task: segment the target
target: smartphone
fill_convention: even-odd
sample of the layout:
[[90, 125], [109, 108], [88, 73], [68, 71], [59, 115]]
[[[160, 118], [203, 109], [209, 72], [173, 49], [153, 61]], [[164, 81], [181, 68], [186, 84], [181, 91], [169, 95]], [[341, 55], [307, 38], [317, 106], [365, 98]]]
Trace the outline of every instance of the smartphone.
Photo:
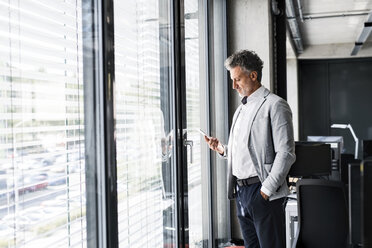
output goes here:
[[208, 137], [210, 136], [206, 134], [203, 130], [199, 129], [198, 130], [200, 133], [201, 134], [204, 136]]
[[[211, 137], [205, 133], [202, 129], [198, 129], [198, 130], [200, 133], [201, 134], [204, 136], [206, 136], [209, 140]], [[223, 150], [224, 148], [222, 144], [220, 143], [219, 142], [218, 147]]]

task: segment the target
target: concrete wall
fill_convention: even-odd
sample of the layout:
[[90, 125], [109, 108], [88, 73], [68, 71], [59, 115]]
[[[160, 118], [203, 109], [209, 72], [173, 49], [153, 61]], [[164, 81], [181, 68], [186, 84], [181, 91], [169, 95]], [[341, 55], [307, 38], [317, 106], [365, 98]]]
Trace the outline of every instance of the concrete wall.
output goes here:
[[295, 140], [299, 140], [299, 120], [298, 97], [298, 59], [326, 59], [349, 58], [356, 58], [371, 57], [372, 51], [372, 43], [366, 43], [358, 53], [356, 56], [351, 56], [350, 54], [355, 44], [350, 43], [344, 44], [328, 44], [312, 46], [307, 46], [302, 54], [300, 54], [296, 58], [292, 44], [289, 42], [287, 42], [287, 100], [292, 110], [293, 115], [293, 119]]
[[[273, 67], [272, 64], [273, 59], [272, 50], [272, 43], [271, 6], [271, 1], [267, 0], [227, 0], [227, 52], [228, 56], [236, 51], [244, 49], [252, 50], [256, 52], [264, 62], [262, 84], [267, 88], [272, 90]], [[231, 124], [232, 116], [240, 102], [240, 97], [232, 88], [231, 80], [229, 80], [229, 120]], [[232, 238], [242, 238], [239, 227], [238, 221], [236, 217], [236, 209], [235, 202], [231, 201], [231, 234]]]
[[[270, 13], [271, 5], [269, 0], [227, 0], [227, 28], [228, 38], [227, 42], [228, 52], [228, 56], [232, 54], [233, 52], [244, 49], [252, 50], [256, 52], [264, 62], [262, 84], [267, 88], [271, 90], [273, 85], [272, 80], [272, 58], [271, 17]], [[237, 93], [233, 92], [230, 95], [230, 100], [231, 106], [230, 113], [233, 113], [239, 103], [240, 99]]]
[[298, 98], [298, 66], [297, 59], [295, 58], [291, 58], [287, 59], [287, 101], [291, 108], [293, 116], [294, 136], [295, 140], [298, 141], [299, 139], [299, 125]]
[[286, 50], [287, 54], [286, 53], [287, 59], [287, 101], [291, 108], [293, 116], [294, 136], [295, 140], [298, 141], [299, 139], [299, 122], [298, 99], [298, 60], [293, 45], [289, 40], [287, 35], [287, 46]]
[[331, 44], [318, 45], [310, 46], [305, 47], [304, 52], [297, 57], [300, 59], [326, 59], [347, 58], [368, 57], [372, 57], [372, 43], [370, 42], [364, 44], [362, 48], [355, 57], [350, 55], [350, 54], [354, 46], [354, 43]]

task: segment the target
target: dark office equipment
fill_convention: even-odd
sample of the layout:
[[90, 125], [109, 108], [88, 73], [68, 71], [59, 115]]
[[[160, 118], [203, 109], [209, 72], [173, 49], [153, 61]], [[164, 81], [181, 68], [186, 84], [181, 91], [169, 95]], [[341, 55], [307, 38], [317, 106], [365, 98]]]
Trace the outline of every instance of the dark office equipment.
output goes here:
[[323, 143], [330, 144], [331, 148], [331, 174], [329, 178], [330, 180], [334, 180], [338, 181], [341, 180], [341, 153], [343, 150], [343, 136], [307, 136], [307, 141], [319, 142]]
[[347, 130], [329, 128], [332, 123], [352, 123], [355, 132], [360, 139], [372, 139], [369, 133], [369, 128], [372, 122], [372, 115], [360, 113], [370, 113], [372, 104], [372, 96], [371, 98], [372, 86], [371, 82], [372, 74], [372, 58], [350, 58], [346, 59], [301, 60], [298, 65], [299, 77], [298, 87], [299, 95], [299, 129], [300, 139], [305, 139], [310, 135], [332, 135], [344, 137], [344, 153], [354, 153], [355, 149], [355, 142], [352, 135]]
[[318, 179], [302, 179], [297, 182], [298, 216], [298, 233], [293, 244], [293, 247], [306, 247], [327, 248], [332, 247], [343, 248], [348, 246], [347, 242], [348, 232], [348, 217], [344, 187], [341, 182]]
[[296, 142], [295, 147], [296, 160], [290, 169], [289, 176], [294, 177], [304, 177], [317, 176], [330, 175], [331, 171], [331, 149], [329, 144], [314, 142]]
[[341, 175], [341, 181], [346, 184], [350, 183], [349, 182], [349, 164], [360, 164], [361, 162], [361, 160], [359, 159], [355, 159], [355, 158], [354, 154], [341, 154], [341, 171], [340, 169]]
[[363, 140], [362, 143], [362, 149], [363, 155], [363, 159], [371, 160], [372, 158], [372, 140]]
[[[349, 170], [348, 177], [349, 175], [348, 182], [349, 204], [349, 224], [350, 242], [353, 247], [361, 247], [361, 172], [360, 167], [361, 169], [361, 162], [357, 163], [350, 163], [348, 166], [348, 172]], [[355, 157], [351, 154], [353, 159]]]
[[343, 140], [343, 136], [307, 136], [307, 141], [316, 142], [320, 142], [330, 144], [333, 152], [332, 157], [333, 160], [339, 160], [340, 158], [341, 152], [342, 154], [344, 144]]
[[361, 216], [362, 226], [362, 247], [368, 248], [372, 248], [372, 191], [372, 161], [362, 161], [361, 175], [362, 179], [361, 181], [362, 185], [361, 189], [362, 193], [361, 198], [362, 212]]

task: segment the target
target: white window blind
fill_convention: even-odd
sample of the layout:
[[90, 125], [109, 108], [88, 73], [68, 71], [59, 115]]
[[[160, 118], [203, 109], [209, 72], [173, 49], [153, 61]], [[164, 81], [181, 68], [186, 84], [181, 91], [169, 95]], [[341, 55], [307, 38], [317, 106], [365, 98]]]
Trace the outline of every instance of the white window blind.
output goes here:
[[[169, 19], [170, 13], [169, 9], [170, 1], [156, 0], [121, 1], [114, 1], [115, 31], [115, 78], [116, 84], [115, 95], [117, 151], [119, 240], [119, 247], [171, 247], [175, 245], [175, 227], [174, 223], [175, 205], [174, 191], [170, 186], [175, 178], [171, 176], [172, 164], [168, 158], [169, 150], [172, 141], [170, 128], [164, 125], [170, 121], [169, 106], [169, 77], [171, 41], [167, 35], [170, 31]], [[166, 142], [169, 146], [165, 147]]]
[[68, 0], [0, 0], [0, 247], [86, 247], [84, 135], [84, 123], [82, 66], [81, 5], [80, 1]]

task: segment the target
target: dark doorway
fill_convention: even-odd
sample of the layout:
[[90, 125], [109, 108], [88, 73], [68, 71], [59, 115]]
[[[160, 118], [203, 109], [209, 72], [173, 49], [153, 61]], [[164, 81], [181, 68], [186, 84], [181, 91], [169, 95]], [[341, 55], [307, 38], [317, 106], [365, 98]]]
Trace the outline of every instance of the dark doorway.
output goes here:
[[[303, 60], [299, 62], [299, 106], [300, 128], [300, 140], [306, 140], [307, 136], [314, 135], [316, 136], [321, 135], [344, 136], [344, 149], [343, 153], [354, 153], [355, 142], [351, 133], [348, 129], [334, 129], [330, 127], [333, 124], [351, 124], [359, 140], [365, 140], [372, 139], [372, 58], [358, 59], [312, 60]], [[361, 145], [359, 145], [359, 157], [362, 157]]]

